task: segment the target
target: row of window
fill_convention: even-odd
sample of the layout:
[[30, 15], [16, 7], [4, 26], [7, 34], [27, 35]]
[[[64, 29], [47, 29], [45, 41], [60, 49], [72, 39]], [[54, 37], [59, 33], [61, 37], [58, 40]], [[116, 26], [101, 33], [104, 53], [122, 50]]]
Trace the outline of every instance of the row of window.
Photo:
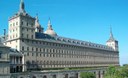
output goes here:
[[[28, 44], [31, 44], [31, 45], [38, 45], [39, 46], [40, 45], [40, 46], [51, 46], [51, 47], [59, 47], [59, 48], [73, 49], [74, 50], [76, 49], [76, 50], [79, 50], [79, 51], [86, 51], [87, 50], [85, 47], [79, 47], [79, 46], [75, 46], [75, 45], [66, 45], [66, 44], [52, 43], [53, 42], [35, 41], [35, 40], [25, 40], [25, 39], [22, 39], [22, 42], [28, 43]], [[27, 47], [27, 49], [26, 49], [26, 47], [22, 47], [22, 49], [24, 51], [24, 50], [27, 50], [27, 51], [34, 51], [34, 49], [33, 48]], [[36, 48], [36, 50], [35, 50], [36, 52], [42, 52], [42, 49], [41, 48], [40, 49], [39, 48]], [[32, 39], [33, 39], [33, 35], [29, 35], [27, 34], [27, 38], [31, 36]], [[104, 51], [104, 53], [105, 55], [109, 53], [107, 51]], [[47, 51], [47, 52], [49, 52]], [[92, 49], [93, 50], [93, 49]], [[43, 51], [44, 52], [44, 51]], [[101, 53], [100, 54], [101, 54]], [[102, 55], [101, 55], [102, 56]]]
[[22, 57], [17, 57], [11, 56], [10, 59], [10, 63], [13, 64], [11, 63], [15, 64], [19, 63], [22, 64]]
[[34, 25], [32, 22], [31, 24], [25, 21], [24, 23], [22, 20], [21, 25], [28, 26], [29, 26], [33, 27]]
[[22, 30], [20, 31], [25, 32], [25, 29], [28, 33], [30, 31], [32, 34], [34, 31], [34, 29], [24, 28], [22, 26]]
[[18, 35], [16, 34], [12, 34], [14, 35], [10, 36], [10, 39], [13, 39], [18, 37]]
[[[41, 52], [45, 53], [43, 52], [57, 54], [61, 54], [74, 55], [80, 55], [81, 57], [86, 55], [90, 55], [96, 57], [96, 56], [101, 57], [118, 57], [118, 55], [112, 54], [106, 54], [102, 53], [104, 54], [98, 53], [91, 53], [91, 54], [87, 52], [84, 52], [87, 50], [82, 51], [70, 50], [66, 50], [56, 49], [52, 49], [40, 48], [30, 47], [32, 48], [28, 47], [26, 48], [28, 49], [24, 49], [27, 47], [22, 46], [22, 51], [30, 51], [34, 52], [32, 51], [36, 52]], [[28, 54], [29, 56], [29, 53]], [[39, 53], [37, 53], [37, 54], [38, 54]], [[33, 55], [33, 54], [32, 53], [32, 55]]]
[[[33, 26], [35, 25], [33, 23], [29, 24], [30, 23], [21, 21], [21, 25], [28, 26], [34, 27]], [[10, 27], [14, 26], [12, 27], [17, 26], [19, 25], [19, 22], [14, 22], [10, 24]]]
[[13, 29], [10, 28], [10, 34], [16, 31], [16, 33], [18, 29], [17, 28]]
[[[26, 38], [33, 39], [33, 35], [27, 34], [23, 34], [22, 32], [21, 37]], [[22, 41], [23, 41], [23, 40], [22, 39]]]
[[79, 65], [92, 64], [118, 64], [118, 62], [101, 62], [87, 61], [37, 61], [31, 60], [33, 61], [27, 61], [26, 64], [29, 65], [33, 65], [31, 64], [38, 65], [60, 65], [58, 64], [67, 65], [76, 65], [81, 64]]
[[100, 48], [110, 50], [114, 50], [112, 48], [104, 45], [96, 44], [90, 42], [86, 42], [74, 40], [72, 39], [67, 39], [59, 37], [55, 39], [58, 41], [65, 42], [66, 42], [80, 45], [92, 47], [96, 48]]
[[[25, 36], [22, 32], [21, 37], [33, 39], [33, 35], [25, 34]], [[8, 38], [12, 39], [17, 38], [19, 36], [17, 34], [14, 34]]]
[[75, 54], [73, 55], [69, 54], [65, 54], [53, 53], [28, 53], [27, 51], [27, 56], [31, 56], [42, 57], [55, 57], [68, 58], [82, 58], [86, 59], [84, 58], [89, 59], [101, 59], [101, 58], [105, 60], [105, 59], [112, 60], [119, 58], [117, 57], [109, 57], [105, 56], [107, 57], [101, 56], [103, 57], [89, 55], [79, 55]]
[[18, 22], [12, 22], [14, 23], [10, 24], [10, 27], [14, 26], [18, 26]]

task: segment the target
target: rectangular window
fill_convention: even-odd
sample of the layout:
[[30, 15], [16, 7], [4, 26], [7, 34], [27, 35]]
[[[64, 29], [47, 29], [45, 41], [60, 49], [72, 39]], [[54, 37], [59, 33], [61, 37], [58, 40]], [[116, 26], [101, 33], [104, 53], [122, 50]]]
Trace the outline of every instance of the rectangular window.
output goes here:
[[24, 51], [24, 46], [22, 46], [22, 50]]
[[18, 22], [16, 22], [16, 25], [18, 25]]
[[29, 47], [27, 47], [27, 51], [29, 51]]
[[38, 48], [36, 48], [36, 51], [38, 51]]
[[24, 36], [22, 32], [22, 38]]
[[23, 25], [23, 21], [22, 20], [21, 25]]
[[42, 51], [40, 47], [40, 53]]
[[2, 58], [2, 53], [0, 53], [0, 58]]
[[33, 39], [33, 35], [31, 35], [32, 40]]
[[15, 23], [13, 23], [13, 26], [15, 26]]
[[28, 27], [28, 22], [27, 25]]
[[28, 33], [27, 35], [27, 39], [29, 37]]
[[32, 46], [32, 51], [34, 51], [33, 47]]
[[36, 53], [36, 56], [38, 56], [38, 53]]
[[34, 53], [32, 53], [32, 56], [34, 56]]
[[29, 56], [29, 53], [27, 53], [27, 56]]

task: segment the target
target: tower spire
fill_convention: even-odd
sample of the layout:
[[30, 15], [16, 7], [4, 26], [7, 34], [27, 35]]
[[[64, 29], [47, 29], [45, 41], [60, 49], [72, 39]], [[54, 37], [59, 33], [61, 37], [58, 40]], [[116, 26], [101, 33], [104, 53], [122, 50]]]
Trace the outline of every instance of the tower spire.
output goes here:
[[38, 14], [36, 14], [35, 26], [37, 27], [41, 27], [39, 23]]
[[49, 16], [48, 25], [48, 29], [53, 30], [52, 27], [50, 18]]
[[19, 11], [21, 13], [25, 13], [25, 8], [24, 1], [22, 0], [20, 0], [20, 4]]
[[114, 39], [112, 31], [112, 27], [110, 25], [110, 40], [114, 40]]
[[38, 12], [36, 15], [36, 22], [39, 22], [38, 16]]

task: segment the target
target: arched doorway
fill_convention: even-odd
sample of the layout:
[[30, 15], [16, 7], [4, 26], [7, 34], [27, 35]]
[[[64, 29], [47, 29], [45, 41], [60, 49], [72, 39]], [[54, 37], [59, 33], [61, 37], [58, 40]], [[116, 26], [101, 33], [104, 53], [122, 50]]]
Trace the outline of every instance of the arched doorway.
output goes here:
[[56, 78], [56, 75], [53, 75], [52, 78]]
[[34, 76], [31, 78], [36, 78], [36, 76]]
[[68, 73], [67, 75], [66, 73], [64, 78], [68, 78]]
[[75, 74], [76, 78], [78, 78], [78, 73]]
[[47, 78], [46, 74], [45, 76], [44, 74], [43, 78]]

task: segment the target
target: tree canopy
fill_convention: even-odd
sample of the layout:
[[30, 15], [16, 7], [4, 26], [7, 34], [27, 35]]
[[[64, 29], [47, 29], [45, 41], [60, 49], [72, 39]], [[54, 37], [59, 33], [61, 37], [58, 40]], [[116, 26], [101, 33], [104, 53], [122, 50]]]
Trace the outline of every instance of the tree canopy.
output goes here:
[[97, 78], [94, 76], [96, 75], [90, 72], [81, 72], [80, 74], [80, 78]]
[[104, 78], [128, 78], [128, 66], [117, 67], [111, 66], [107, 69], [107, 70]]

